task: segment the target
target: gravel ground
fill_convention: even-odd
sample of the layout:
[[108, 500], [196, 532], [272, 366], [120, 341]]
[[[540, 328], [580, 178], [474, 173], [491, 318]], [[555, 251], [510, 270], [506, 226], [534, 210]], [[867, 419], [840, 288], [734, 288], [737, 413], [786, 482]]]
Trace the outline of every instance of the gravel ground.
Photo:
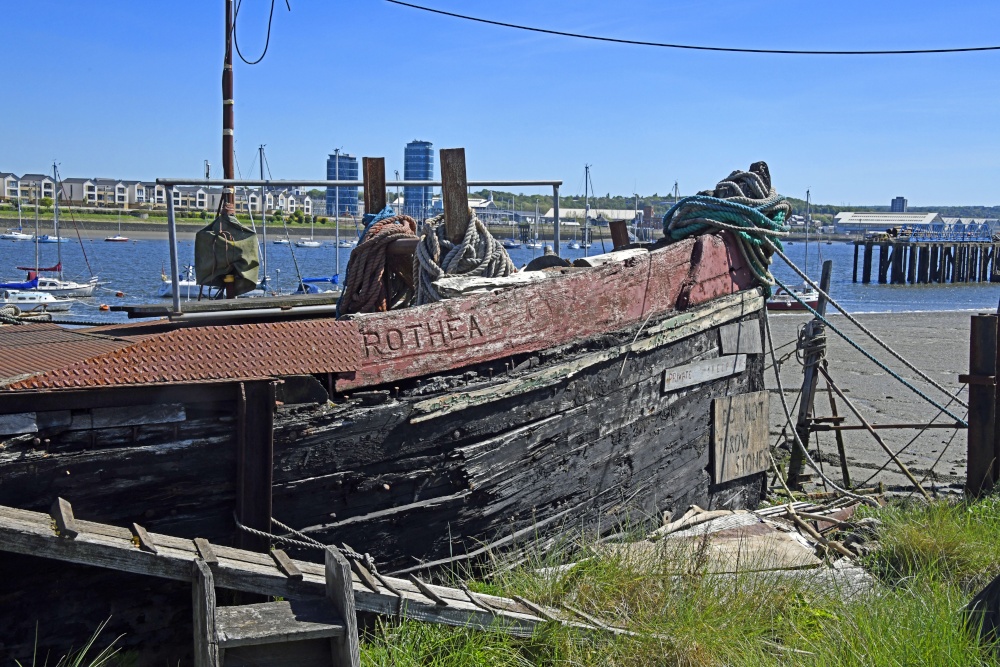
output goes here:
[[[968, 371], [970, 312], [917, 312], [860, 315], [856, 318], [900, 354], [941, 385], [954, 391], [963, 390], [959, 397], [967, 402], [967, 392], [958, 381], [958, 375]], [[870, 424], [945, 422], [953, 421], [857, 352], [833, 331], [828, 331], [828, 357], [831, 376]], [[964, 483], [967, 457], [966, 431], [951, 429], [895, 429], [878, 431], [886, 443], [896, 452], [918, 436], [898, 457], [919, 480], [927, 476], [926, 488]], [[906, 478], [867, 431], [843, 431], [852, 484], [857, 485], [872, 477], [867, 487], [880, 481], [889, 486], [911, 486]], [[793, 354], [798, 329], [810, 316], [795, 314], [771, 314], [769, 320], [780, 370], [781, 381], [794, 419], [797, 409], [791, 403], [797, 399], [802, 380], [802, 367]], [[949, 399], [894, 359], [838, 313], [830, 321], [877, 358], [943, 405]], [[809, 445], [814, 455], [818, 445], [825, 472], [838, 484], [842, 481], [835, 437], [831, 431], [815, 434]], [[773, 441], [784, 447], [782, 433], [785, 420], [768, 355], [766, 379], [771, 395], [771, 428]], [[814, 406], [816, 416], [832, 415], [825, 382], [821, 377]], [[860, 424], [838, 397], [838, 415], [847, 416], [846, 424]], [[948, 408], [963, 419], [968, 411], [955, 402]]]

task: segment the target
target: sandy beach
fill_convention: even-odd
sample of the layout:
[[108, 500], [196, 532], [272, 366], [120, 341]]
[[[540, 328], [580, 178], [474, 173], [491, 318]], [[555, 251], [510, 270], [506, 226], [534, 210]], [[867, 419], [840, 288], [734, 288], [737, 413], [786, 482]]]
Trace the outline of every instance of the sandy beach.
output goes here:
[[[959, 397], [966, 402], [968, 393], [958, 381], [958, 375], [968, 370], [970, 312], [913, 312], [858, 315], [857, 319], [895, 350], [943, 386], [954, 391], [963, 390]], [[835, 333], [827, 332], [829, 373], [867, 420], [873, 424], [944, 422], [953, 421], [863, 356]], [[963, 484], [965, 480], [967, 452], [966, 431], [951, 429], [929, 429], [920, 434], [898, 457], [920, 480], [926, 475], [928, 488], [934, 485]], [[905, 476], [892, 463], [878, 471], [890, 459], [867, 431], [843, 431], [852, 484], [856, 485], [872, 478], [869, 486], [880, 481], [890, 486], [910, 485]], [[796, 409], [791, 404], [797, 397], [802, 381], [802, 368], [794, 353], [797, 329], [809, 319], [808, 315], [772, 314], [769, 319], [783, 387], [794, 419]], [[943, 405], [949, 398], [918, 378], [838, 313], [830, 317], [831, 322], [873, 355]], [[842, 478], [834, 432], [815, 433], [809, 449], [815, 455], [818, 446], [825, 472], [839, 484]], [[766, 384], [772, 392], [771, 411], [772, 442], [780, 442], [785, 419], [778, 396], [774, 374], [768, 354]], [[885, 442], [897, 452], [919, 434], [919, 429], [879, 430]], [[820, 379], [815, 405], [815, 416], [830, 416], [831, 412], [825, 380]], [[859, 424], [838, 398], [838, 414], [847, 416], [846, 424]], [[949, 408], [963, 419], [968, 411], [955, 402]]]

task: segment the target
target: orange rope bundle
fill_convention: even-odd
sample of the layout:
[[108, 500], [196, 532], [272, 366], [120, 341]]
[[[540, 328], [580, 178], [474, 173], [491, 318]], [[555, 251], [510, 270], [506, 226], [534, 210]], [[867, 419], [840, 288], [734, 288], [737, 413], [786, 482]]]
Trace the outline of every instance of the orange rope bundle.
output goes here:
[[347, 268], [347, 278], [339, 305], [339, 314], [375, 312], [387, 311], [390, 306], [390, 300], [394, 301], [398, 295], [392, 293], [398, 291], [390, 284], [393, 273], [386, 268], [386, 254], [389, 245], [397, 239], [416, 237], [417, 222], [407, 215], [397, 215], [372, 223], [351, 253]]

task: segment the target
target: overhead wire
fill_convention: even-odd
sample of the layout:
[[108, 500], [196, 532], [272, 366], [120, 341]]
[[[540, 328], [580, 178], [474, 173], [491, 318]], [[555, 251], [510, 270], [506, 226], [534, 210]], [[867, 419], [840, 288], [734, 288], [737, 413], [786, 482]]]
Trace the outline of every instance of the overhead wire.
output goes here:
[[[261, 62], [265, 56], [268, 50], [274, 11], [275, 0], [272, 0], [269, 13], [265, 45], [261, 54], [256, 60], [251, 61], [244, 57], [239, 48], [237, 34], [236, 25], [239, 12], [243, 1], [239, 0], [236, 5], [233, 17], [233, 24], [231, 28], [234, 46], [238, 55], [243, 62], [248, 65], [255, 65]], [[285, 0], [286, 7], [290, 10], [289, 0]]]
[[535, 27], [455, 13], [399, 0], [385, 0], [390, 3], [444, 16], [501, 27], [558, 36], [629, 45], [701, 51], [761, 54], [858, 56], [891, 55], [935, 54], [992, 51], [1000, 50], [1000, 46], [960, 47], [954, 48], [883, 50], [806, 50], [747, 48], [712, 46], [658, 42], [608, 37]]

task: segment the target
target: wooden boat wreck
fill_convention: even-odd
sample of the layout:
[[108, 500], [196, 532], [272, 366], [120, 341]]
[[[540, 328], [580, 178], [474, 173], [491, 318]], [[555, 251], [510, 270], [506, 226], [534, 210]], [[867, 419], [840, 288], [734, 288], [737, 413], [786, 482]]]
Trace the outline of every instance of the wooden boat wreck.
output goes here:
[[[69, 499], [81, 518], [123, 525], [136, 522], [162, 533], [266, 550], [269, 541], [236, 528], [238, 523], [270, 534], [272, 517], [323, 543], [346, 543], [373, 556], [383, 571], [407, 572], [562, 531], [609, 531], [625, 520], [644, 520], [690, 506], [739, 508], [756, 504], [764, 481], [759, 453], [726, 451], [727, 434], [712, 425], [722, 404], [748, 397], [751, 416], [737, 436], [766, 424], [760, 320], [764, 303], [729, 231], [654, 248], [633, 248], [589, 258], [584, 265], [490, 280], [444, 279], [464, 294], [434, 304], [340, 319], [294, 316], [243, 321], [157, 320], [72, 331], [48, 324], [0, 328], [0, 504], [44, 512], [57, 496]], [[30, 643], [39, 617], [61, 627], [60, 613], [26, 604], [42, 589], [57, 586], [71, 618], [88, 609], [87, 620], [113, 615], [130, 637], [165, 631], [144, 611], [124, 602], [135, 591], [107, 588], [98, 574], [80, 572], [1, 553], [6, 570], [25, 573], [0, 583], [2, 641]]]

